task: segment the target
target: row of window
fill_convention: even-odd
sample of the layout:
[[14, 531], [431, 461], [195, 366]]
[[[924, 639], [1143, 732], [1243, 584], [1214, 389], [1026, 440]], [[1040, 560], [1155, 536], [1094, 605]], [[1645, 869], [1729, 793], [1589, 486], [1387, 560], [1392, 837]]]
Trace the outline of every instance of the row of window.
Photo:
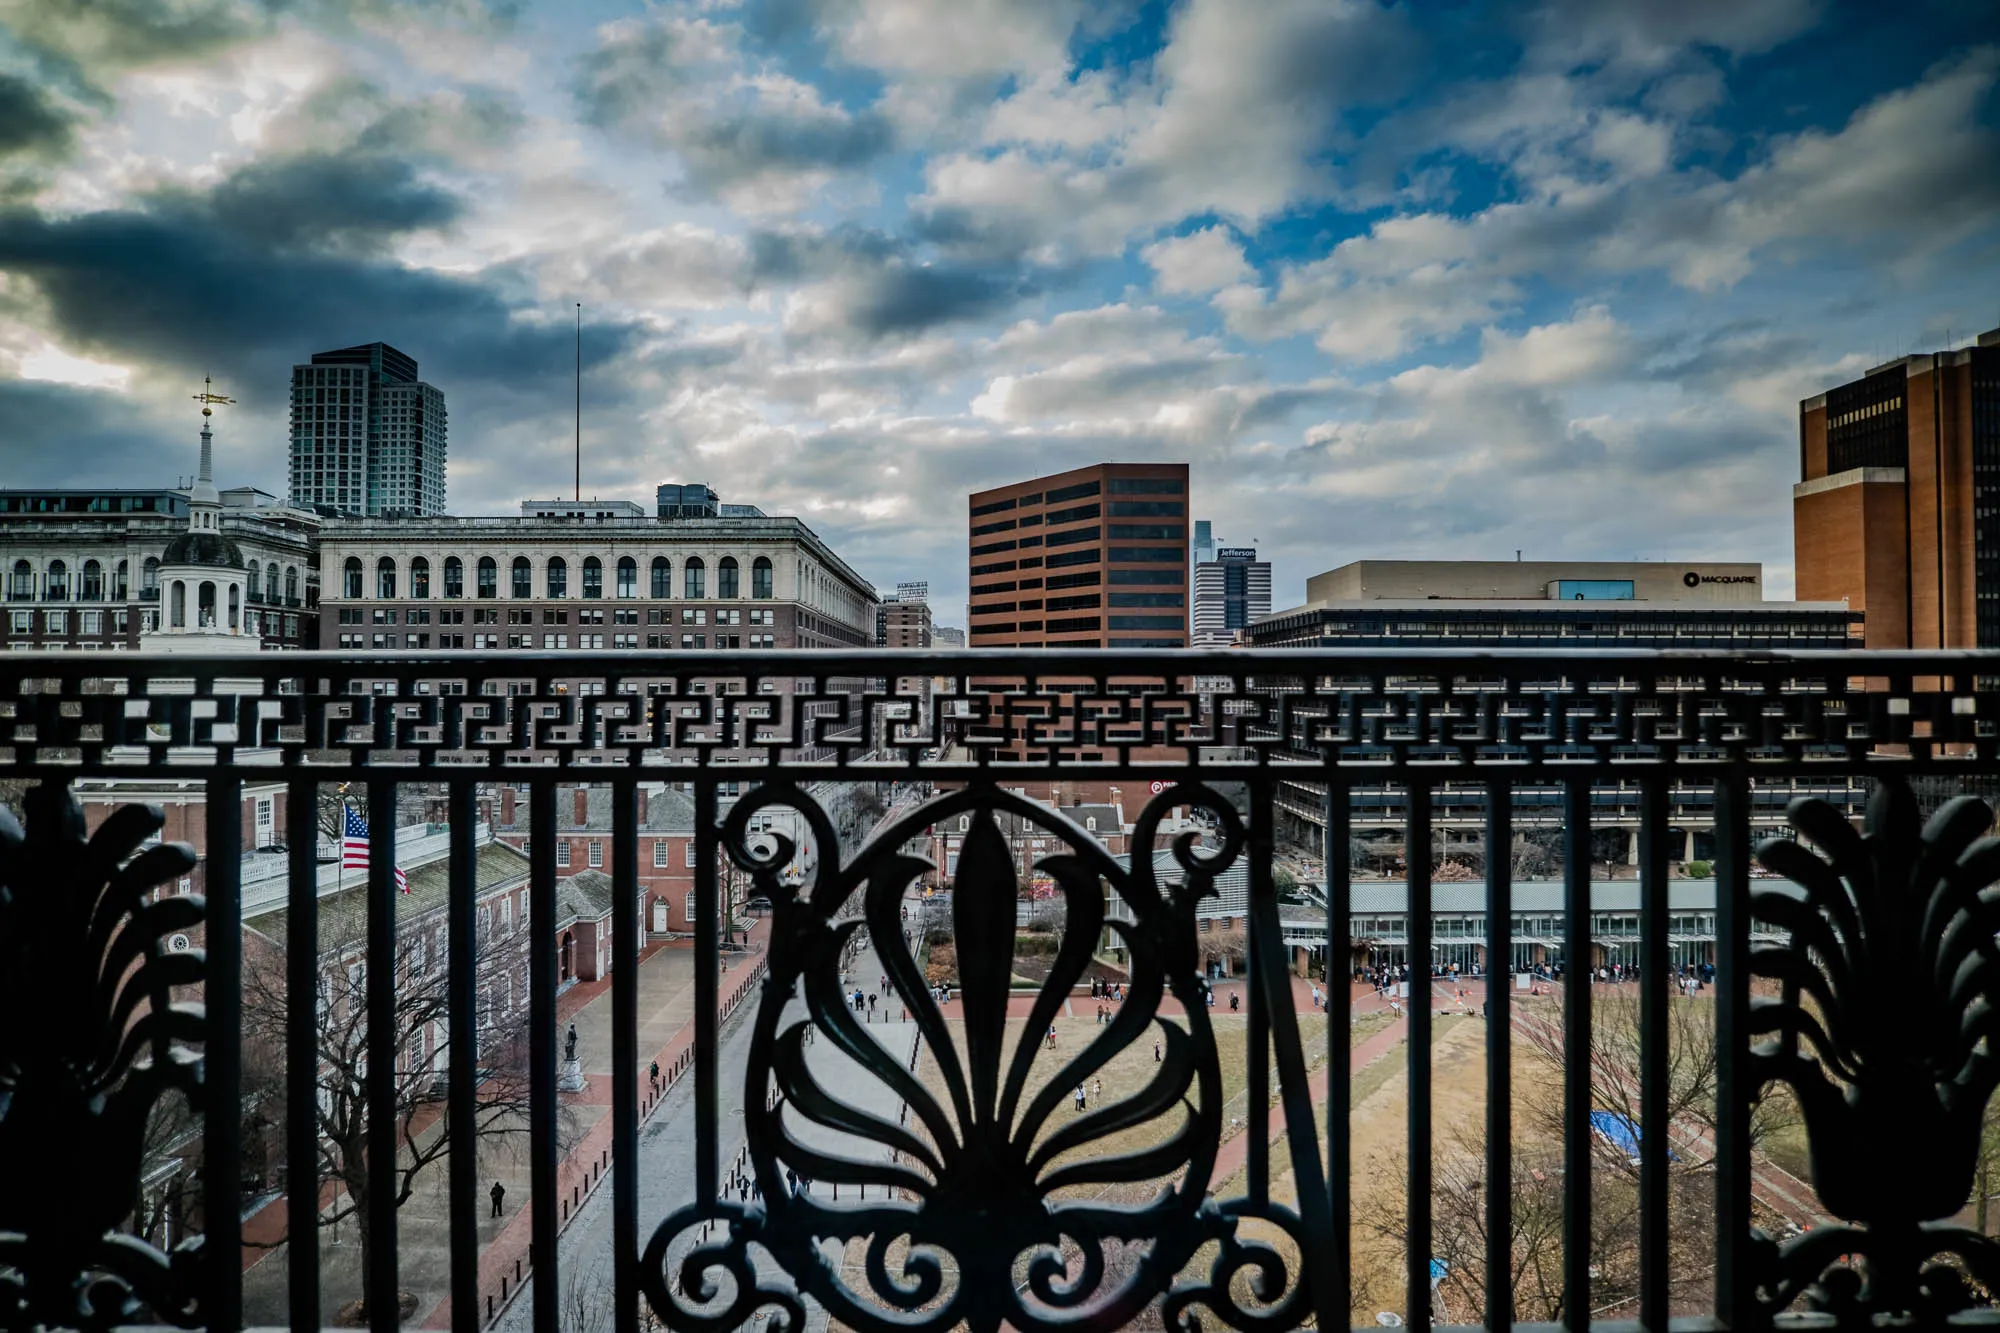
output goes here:
[[[555, 600], [569, 596], [569, 566], [564, 557], [548, 557], [542, 571], [543, 596]], [[723, 557], [717, 564], [714, 596], [724, 601], [741, 598], [740, 567], [735, 557]], [[701, 557], [689, 557], [682, 565], [682, 599], [707, 599], [707, 566]], [[613, 570], [615, 596], [623, 600], [639, 597], [639, 564], [630, 556], [619, 558]], [[605, 569], [598, 556], [585, 557], [580, 570], [580, 596], [586, 600], [605, 597]], [[515, 557], [511, 564], [510, 596], [519, 599], [536, 597], [534, 564], [525, 556]], [[396, 559], [384, 555], [375, 562], [375, 597], [383, 599], [398, 598], [399, 568]], [[774, 574], [771, 559], [759, 556], [752, 562], [750, 597], [761, 600], [774, 598]], [[409, 598], [422, 599], [432, 596], [430, 561], [419, 555], [408, 562]], [[648, 585], [653, 599], [674, 597], [671, 562], [663, 556], [651, 560]], [[475, 565], [476, 597], [498, 597], [499, 567], [493, 556], [480, 557]], [[464, 597], [464, 561], [455, 556], [444, 559], [442, 573], [442, 597]], [[364, 596], [364, 566], [360, 557], [348, 557], [343, 566], [343, 597], [356, 600]]]
[[[109, 568], [96, 559], [86, 559], [74, 573], [64, 559], [51, 559], [38, 578], [45, 600], [116, 601], [129, 599], [129, 561], [121, 559]], [[275, 560], [266, 565], [252, 559], [247, 566], [246, 592], [250, 600], [265, 600], [275, 604], [281, 597], [296, 602], [300, 597], [301, 575], [298, 565], [281, 567]], [[9, 600], [35, 600], [38, 580], [37, 571], [28, 559], [14, 560], [8, 583]], [[141, 595], [158, 591], [160, 559], [148, 556], [141, 565]]]
[[[498, 633], [439, 634], [417, 633], [400, 635], [393, 633], [339, 633], [336, 645], [342, 649], [432, 649], [490, 648], [570, 650], [573, 636], [565, 633], [509, 633], [503, 637]], [[581, 650], [636, 649], [642, 647], [638, 633], [581, 633], [574, 636], [574, 647]], [[775, 649], [775, 634], [713, 634], [714, 649]], [[705, 650], [711, 647], [709, 634], [680, 634], [678, 647], [690, 650]], [[675, 648], [673, 634], [657, 633], [644, 635], [644, 647], [652, 650]]]

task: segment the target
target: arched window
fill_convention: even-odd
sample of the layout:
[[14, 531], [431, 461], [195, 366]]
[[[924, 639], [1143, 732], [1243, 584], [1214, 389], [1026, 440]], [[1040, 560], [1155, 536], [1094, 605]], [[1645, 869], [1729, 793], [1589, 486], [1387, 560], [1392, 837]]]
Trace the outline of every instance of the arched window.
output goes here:
[[493, 557], [487, 556], [479, 559], [476, 569], [476, 597], [484, 599], [497, 598], [497, 564]]
[[637, 597], [637, 565], [635, 560], [630, 557], [621, 557], [618, 561], [616, 569], [616, 595], [623, 600]]
[[397, 595], [397, 573], [395, 561], [390, 557], [384, 556], [378, 559], [377, 570], [377, 597], [381, 599], [394, 599]]
[[443, 596], [448, 599], [455, 599], [463, 597], [463, 565], [460, 557], [447, 557], [444, 564], [443, 585]]
[[344, 563], [343, 570], [343, 596], [349, 599], [360, 599], [363, 594], [362, 580], [363, 574], [361, 560], [357, 557], [348, 557]]
[[[285, 574], [284, 594], [288, 604], [297, 604], [300, 596], [299, 579], [299, 572], [297, 566], [287, 566]], [[150, 571], [148, 576], [150, 582], [154, 577]]]
[[180, 580], [176, 580], [171, 583], [169, 615], [171, 628], [183, 628], [186, 624], [185, 583]]
[[150, 594], [157, 596], [160, 584], [158, 574], [160, 566], [159, 558], [150, 556], [142, 562], [141, 581], [141, 594], [143, 598]]
[[684, 562], [684, 597], [690, 599], [699, 599], [705, 597], [705, 563], [698, 557], [691, 557]]
[[582, 568], [582, 597], [586, 599], [601, 599], [603, 592], [602, 564], [598, 557], [590, 556], [585, 558]]
[[240, 621], [240, 588], [232, 582], [228, 587], [228, 628], [233, 632], [239, 629]]
[[253, 560], [248, 563], [247, 572], [248, 595], [250, 600], [255, 601], [259, 595], [259, 584], [258, 577], [260, 569], [260, 563]]
[[197, 605], [198, 612], [197, 625], [203, 628], [214, 628], [217, 624], [216, 584], [211, 581], [204, 581], [199, 585]]
[[412, 558], [410, 569], [411, 576], [410, 585], [410, 593], [413, 598], [426, 599], [430, 597], [430, 570], [427, 558], [420, 556]]
[[565, 559], [559, 556], [549, 558], [546, 567], [546, 595], [551, 599], [567, 597], [567, 567]]
[[279, 568], [274, 561], [266, 568], [266, 600], [274, 606], [281, 601], [281, 584]]
[[532, 564], [526, 556], [516, 556], [511, 565], [511, 582], [512, 596], [517, 599], [529, 599], [533, 598], [532, 583]]
[[[11, 576], [9, 597], [16, 600], [32, 600], [34, 594], [35, 580], [31, 563], [25, 559], [17, 559], [14, 563]], [[156, 569], [156, 562], [148, 562], [153, 564]]]
[[[129, 599], [129, 560], [119, 560], [115, 567], [112, 595], [113, 600], [123, 601]], [[275, 597], [275, 566], [273, 566], [273, 591]]]
[[102, 565], [96, 559], [89, 559], [83, 565], [80, 597], [84, 600], [91, 601], [103, 600], [104, 594]]
[[772, 562], [767, 557], [757, 557], [753, 563], [752, 570], [752, 598], [757, 599], [772, 599], [774, 595]]
[[717, 594], [718, 599], [734, 600], [739, 598], [739, 567], [734, 557], [725, 556], [718, 564]]
[[69, 576], [66, 563], [59, 559], [50, 561], [48, 566], [46, 594], [48, 600], [67, 600], [69, 596]]
[[671, 563], [664, 557], [655, 557], [650, 565], [651, 596], [656, 599], [663, 599], [671, 597]]

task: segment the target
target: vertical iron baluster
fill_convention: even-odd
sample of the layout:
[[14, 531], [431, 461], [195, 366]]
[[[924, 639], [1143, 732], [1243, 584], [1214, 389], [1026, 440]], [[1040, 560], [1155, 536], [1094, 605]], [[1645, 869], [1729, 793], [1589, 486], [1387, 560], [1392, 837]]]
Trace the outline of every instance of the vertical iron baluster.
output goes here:
[[[1246, 1053], [1247, 1134], [1248, 1138], [1247, 1169], [1248, 1197], [1254, 1207], [1263, 1207], [1269, 1199], [1270, 1014], [1267, 1000], [1254, 980], [1260, 975], [1261, 955], [1267, 947], [1282, 948], [1277, 940], [1260, 941], [1255, 912], [1246, 921], [1245, 973], [1248, 1006]], [[1251, 825], [1248, 831], [1249, 889], [1253, 910], [1265, 891], [1276, 897], [1270, 869], [1275, 847], [1269, 820], [1267, 786], [1261, 782], [1251, 784]]]
[[1666, 1333], [1669, 1304], [1669, 1252], [1668, 1134], [1670, 1127], [1668, 1072], [1670, 959], [1668, 944], [1669, 911], [1667, 854], [1668, 784], [1664, 774], [1643, 778], [1639, 841], [1641, 879], [1640, 1054], [1640, 1322], [1647, 1333]]
[[632, 779], [614, 782], [612, 857], [613, 883], [613, 958], [612, 969], [613, 1079], [614, 1333], [636, 1333], [639, 1317], [638, 1264], [638, 1053], [637, 1017], [639, 933], [638, 835], [638, 786]]
[[1325, 971], [1327, 1027], [1327, 1097], [1328, 1187], [1333, 1249], [1330, 1271], [1324, 1275], [1329, 1287], [1327, 1305], [1345, 1323], [1351, 1310], [1351, 1130], [1350, 1126], [1352, 1013], [1351, 961], [1351, 813], [1347, 782], [1329, 774], [1324, 802], [1327, 960]]
[[[696, 926], [695, 997], [696, 1198], [700, 1205], [713, 1204], [717, 1194], [719, 1137], [717, 1044], [719, 1039], [718, 1004], [718, 877], [717, 798], [714, 780], [704, 777], [696, 782], [695, 867]], [[818, 849], [822, 859], [838, 855], [830, 849]]]
[[369, 1248], [362, 1261], [367, 1267], [371, 1297], [366, 1315], [373, 1333], [395, 1333], [401, 1323], [398, 1298], [397, 1178], [399, 1174], [397, 995], [401, 980], [396, 945], [396, 785], [392, 780], [370, 779], [367, 784], [370, 845], [368, 870], [365, 981], [368, 1134]]
[[1749, 1270], [1750, 1208], [1750, 1100], [1754, 1091], [1746, 1070], [1749, 999], [1749, 949], [1748, 876], [1750, 846], [1748, 781], [1738, 771], [1718, 779], [1715, 791], [1715, 831], [1717, 842], [1717, 988], [1715, 1021], [1717, 1032], [1716, 1238], [1716, 1314], [1727, 1327], [1740, 1330], [1752, 1323], [1751, 1300], [1757, 1276]]
[[555, 782], [540, 777], [531, 783], [530, 840], [530, 1111], [531, 1209], [530, 1260], [533, 1277], [533, 1327], [540, 1333], [555, 1333], [559, 1325], [559, 1296], [556, 1251], [558, 1229], [556, 1053], [557, 1042], [555, 900], [557, 823]]
[[478, 1285], [479, 1242], [477, 1232], [478, 1148], [475, 1094], [478, 1062], [476, 942], [474, 936], [474, 899], [476, 895], [475, 787], [468, 781], [450, 783], [448, 818], [450, 835], [447, 916], [447, 1123], [453, 1138], [449, 1159], [450, 1236], [450, 1287], [453, 1333], [475, 1333], [481, 1325]]
[[1570, 776], [1564, 786], [1564, 826], [1565, 923], [1564, 928], [1564, 1167], [1563, 1216], [1564, 1262], [1563, 1305], [1564, 1326], [1576, 1333], [1588, 1328], [1590, 1320], [1591, 1150], [1589, 1113], [1592, 1105], [1591, 1032], [1591, 987], [1593, 975], [1590, 926], [1591, 881], [1590, 778]]
[[217, 776], [208, 783], [205, 830], [207, 853], [204, 859], [206, 982], [204, 992], [207, 1026], [204, 1054], [204, 1247], [207, 1258], [208, 1326], [228, 1333], [242, 1326], [242, 1268], [240, 1164], [242, 1020], [241, 779]]
[[286, 931], [286, 1051], [287, 1269], [290, 1325], [294, 1328], [317, 1328], [320, 1324], [320, 1265], [318, 1252], [320, 1135], [317, 1116], [319, 1071], [319, 952], [317, 882], [318, 786], [310, 781], [292, 781], [287, 787], [288, 898]]
[[1498, 779], [1487, 784], [1485, 829], [1487, 882], [1486, 985], [1487, 1056], [1486, 1181], [1486, 1325], [1489, 1330], [1508, 1330], [1516, 1320], [1512, 1274], [1511, 1042], [1512, 927], [1512, 785]]
[[1406, 1324], [1421, 1333], [1430, 1327], [1431, 1305], [1432, 1212], [1431, 1001], [1433, 993], [1431, 947], [1432, 876], [1431, 857], [1432, 815], [1431, 789], [1425, 780], [1414, 778], [1409, 782], [1405, 853], [1408, 906], [1407, 927], [1410, 992], [1408, 999], [1408, 1142]]
[[1327, 1277], [1334, 1258], [1333, 1228], [1325, 1199], [1315, 1120], [1311, 1107], [1301, 1032], [1295, 1005], [1272, 866], [1275, 845], [1272, 778], [1262, 777], [1251, 782], [1250, 869], [1247, 939], [1257, 942], [1248, 980], [1254, 1015], [1263, 1007], [1275, 1056], [1302, 1230], [1301, 1281], [1309, 1284], [1319, 1327], [1336, 1327], [1347, 1319], [1345, 1308], [1334, 1304]]

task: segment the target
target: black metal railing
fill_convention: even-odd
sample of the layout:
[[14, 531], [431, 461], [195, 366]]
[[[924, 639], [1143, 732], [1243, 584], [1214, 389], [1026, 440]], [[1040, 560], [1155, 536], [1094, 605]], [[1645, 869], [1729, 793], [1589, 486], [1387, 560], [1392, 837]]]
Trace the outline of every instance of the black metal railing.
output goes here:
[[[362, 1210], [367, 1324], [388, 1330], [404, 1319], [398, 1238], [411, 1153], [495, 1116], [513, 1031], [490, 1020], [494, 935], [474, 923], [509, 882], [474, 838], [483, 799], [526, 786], [526, 1030], [515, 1119], [530, 1163], [525, 1263], [495, 1274], [475, 1145], [444, 1154], [449, 1326], [569, 1327], [577, 1273], [605, 1264], [609, 1327], [733, 1328], [769, 1314], [874, 1329], [1348, 1325], [1388, 1307], [1408, 1325], [1550, 1321], [1753, 1329], [1792, 1309], [1934, 1326], [2000, 1292], [1994, 1242], [1953, 1218], [1981, 1201], [2000, 1028], [2000, 856], [1982, 794], [2000, 783], [1999, 655], [1829, 653], [811, 652], [701, 654], [13, 655], [0, 660], [0, 776], [26, 820], [0, 819], [0, 1324], [101, 1327], [154, 1321], [232, 1330], [245, 1322], [246, 1169], [253, 1112], [282, 1122], [292, 1227], [278, 1323], [319, 1326], [330, 1298], [317, 1228], [328, 1189]], [[558, 841], [575, 819], [558, 788], [607, 788], [610, 893], [610, 1237], [597, 1253], [562, 1246], [596, 1172], [571, 1187], [559, 1053]], [[280, 784], [291, 864], [273, 1042], [251, 960], [236, 856], [209, 854], [199, 897], [172, 891], [194, 862], [143, 808], [87, 820], [81, 800], [106, 778], [204, 782], [206, 848], [242, 847], [245, 802]], [[1427, 849], [1442, 809], [1483, 821], [1482, 1136], [1464, 1171], [1433, 1119], [1454, 1003], [1429, 975], [1439, 871]], [[643, 800], [665, 783], [692, 802], [692, 1042], [659, 1079], [639, 1046]], [[1406, 1147], [1397, 1180], [1355, 1157], [1352, 1047], [1370, 973], [1399, 1003]], [[1353, 933], [1352, 831], [1381, 798], [1403, 821], [1407, 978], [1385, 977]], [[1516, 791], [1561, 794], [1562, 930], [1514, 981]], [[1638, 957], [1595, 983], [1592, 822], [1607, 811], [1637, 826]], [[1672, 820], [1695, 805], [1714, 827], [1714, 937], [1687, 979], [1671, 965]], [[194, 1163], [196, 1235], [159, 1242], [134, 1213], [159, 1146], [160, 1104], [181, 1097], [200, 1119], [166, 1149]], [[1067, 915], [1039, 979], [1013, 975], [1019, 863], [998, 821], [1045, 839], [1035, 863]], [[330, 914], [314, 836], [338, 783], [373, 814], [356, 910]], [[395, 810], [413, 791], [442, 800], [451, 831], [433, 932], [418, 885], [400, 892]], [[1282, 905], [1276, 818], [1305, 783], [1318, 795], [1324, 907]], [[329, 1172], [327, 1015], [357, 1012], [358, 1164]], [[1781, 1236], [1758, 1114], [1789, 1104], [1812, 1226]], [[1243, 933], [1241, 1056], [1225, 1058], [1204, 940], [1219, 910]], [[743, 884], [773, 904], [758, 972], [724, 976], [725, 897]], [[642, 1116], [692, 1125], [670, 1175], [686, 1198], [642, 1216]], [[1065, 781], [1124, 801], [1126, 855], [1038, 796]], [[904, 910], [943, 879], [956, 962], [938, 990]], [[1122, 958], [1116, 1001], [1060, 1051], [1051, 1032], [1109, 949]], [[863, 840], [845, 834], [829, 793], [891, 785], [894, 799]], [[899, 1037], [852, 1005], [843, 972], [867, 948]], [[1798, 785], [1835, 795], [1792, 803], [1789, 837], [1751, 844], [1767, 790]], [[1521, 1111], [1523, 1039], [1553, 1052], [1535, 1073], [1554, 1093], [1538, 1140]], [[440, 1049], [410, 1043], [406, 1007], [435, 980]], [[1689, 1032], [1712, 1043], [1712, 1081], [1684, 1095]], [[1362, 1217], [1397, 1245], [1393, 1283], [1357, 1237]], [[908, 854], [937, 830], [957, 830], [948, 869]], [[1302, 1013], [1293, 974], [1318, 967], [1326, 992]]]

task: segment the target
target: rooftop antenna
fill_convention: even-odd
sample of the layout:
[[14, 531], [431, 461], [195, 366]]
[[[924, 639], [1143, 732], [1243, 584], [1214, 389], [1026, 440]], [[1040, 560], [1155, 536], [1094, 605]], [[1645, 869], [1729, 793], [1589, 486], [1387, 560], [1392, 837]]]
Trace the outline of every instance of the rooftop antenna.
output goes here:
[[580, 465], [581, 451], [580, 428], [580, 322], [581, 305], [579, 301], [576, 305], [575, 361], [576, 368], [575, 377], [575, 500], [580, 503]]

